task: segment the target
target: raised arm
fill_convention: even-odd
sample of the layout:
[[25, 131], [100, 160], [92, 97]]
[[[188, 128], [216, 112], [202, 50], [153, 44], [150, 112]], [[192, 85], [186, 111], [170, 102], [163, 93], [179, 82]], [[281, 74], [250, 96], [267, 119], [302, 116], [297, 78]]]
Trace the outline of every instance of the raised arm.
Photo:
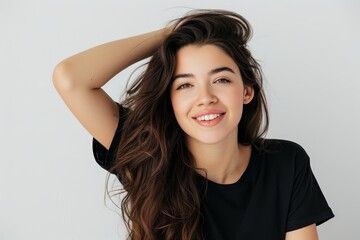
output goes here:
[[118, 109], [115, 103], [105, 91], [101, 87], [122, 70], [134, 63], [150, 56], [159, 45], [166, 35], [167, 31], [165, 28], [152, 32], [103, 44], [79, 53], [64, 60], [56, 66], [53, 75], [53, 83], [56, 89], [67, 106], [89, 133], [95, 138], [105, 147], [109, 149], [112, 140], [115, 133], [119, 118], [118, 113]]

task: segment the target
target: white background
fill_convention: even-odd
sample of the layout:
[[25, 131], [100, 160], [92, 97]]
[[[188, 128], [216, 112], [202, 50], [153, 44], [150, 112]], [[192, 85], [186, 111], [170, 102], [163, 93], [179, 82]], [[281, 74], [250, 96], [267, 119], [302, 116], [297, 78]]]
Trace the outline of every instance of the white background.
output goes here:
[[[125, 234], [122, 221], [115, 208], [108, 200], [105, 207], [104, 198], [106, 172], [96, 164], [92, 154], [91, 137], [66, 107], [53, 86], [51, 79], [53, 69], [58, 62], [71, 55], [98, 44], [160, 28], [169, 20], [180, 16], [191, 8], [220, 8], [236, 11], [249, 20], [254, 29], [254, 36], [250, 44], [251, 50], [263, 67], [271, 119], [268, 137], [288, 139], [297, 142], [305, 148], [311, 159], [312, 168], [323, 191], [336, 217], [318, 228], [320, 238], [329, 240], [348, 239], [360, 239], [359, 218], [360, 211], [359, 176], [360, 90], [360, 4], [359, 0], [271, 1], [250, 0], [236, 1], [172, 1], [167, 0], [147, 1], [95, 1], [85, 0], [49, 1], [1, 0], [0, 5], [0, 115], [0, 152], [0, 238], [5, 240], [36, 239], [72, 240], [79, 239], [124, 239]], [[104, 88], [114, 99], [118, 101], [133, 67], [116, 76]]]

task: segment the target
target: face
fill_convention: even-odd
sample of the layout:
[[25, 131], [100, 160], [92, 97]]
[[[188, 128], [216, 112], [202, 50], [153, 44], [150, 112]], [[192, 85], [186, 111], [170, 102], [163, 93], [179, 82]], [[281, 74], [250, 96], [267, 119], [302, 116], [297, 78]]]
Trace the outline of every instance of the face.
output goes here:
[[180, 126], [186, 134], [188, 144], [196, 143], [207, 144], [214, 144], [225, 141], [237, 141], [237, 137], [238, 125], [242, 116], [243, 104], [249, 103], [253, 96], [253, 90], [249, 87], [244, 87], [239, 68], [230, 56], [225, 53], [222, 49], [214, 45], [189, 45], [182, 48], [177, 52], [176, 59], [176, 67], [175, 74], [170, 93], [172, 105], [176, 119]]

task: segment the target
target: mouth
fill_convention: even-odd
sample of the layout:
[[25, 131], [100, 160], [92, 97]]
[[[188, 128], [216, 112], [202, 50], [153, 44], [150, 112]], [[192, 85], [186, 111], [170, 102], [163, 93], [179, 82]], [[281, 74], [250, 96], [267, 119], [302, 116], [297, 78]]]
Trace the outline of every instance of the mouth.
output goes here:
[[216, 114], [210, 114], [204, 115], [197, 117], [192, 118], [198, 121], [211, 121], [216, 119], [226, 114], [224, 113], [218, 113]]
[[224, 115], [227, 113], [225, 112], [221, 113], [214, 113], [202, 115], [201, 116], [193, 117], [194, 121], [198, 124], [203, 127], [214, 127], [218, 125], [224, 119]]

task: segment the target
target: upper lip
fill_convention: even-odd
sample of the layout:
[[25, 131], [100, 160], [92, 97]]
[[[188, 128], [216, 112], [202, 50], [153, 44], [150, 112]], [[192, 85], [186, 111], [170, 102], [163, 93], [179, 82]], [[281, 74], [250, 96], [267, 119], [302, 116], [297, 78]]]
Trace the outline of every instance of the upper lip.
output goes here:
[[224, 111], [220, 110], [204, 110], [195, 115], [191, 117], [194, 118], [196, 118], [207, 115], [214, 114], [221, 114], [225, 113]]

